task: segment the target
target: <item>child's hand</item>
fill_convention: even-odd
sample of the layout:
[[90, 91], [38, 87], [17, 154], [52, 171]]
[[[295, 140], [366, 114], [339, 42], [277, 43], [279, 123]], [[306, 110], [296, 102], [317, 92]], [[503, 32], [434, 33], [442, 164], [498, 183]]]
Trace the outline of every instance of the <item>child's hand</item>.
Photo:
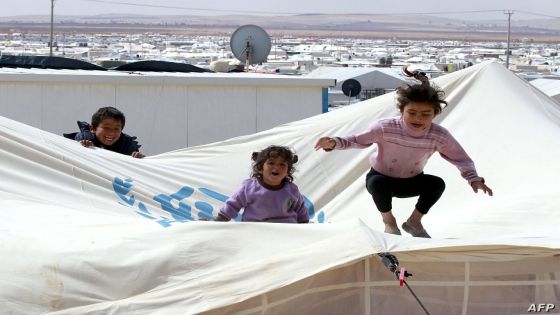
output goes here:
[[477, 193], [479, 189], [483, 191], [485, 193], [491, 196], [493, 196], [493, 193], [491, 189], [485, 184], [483, 180], [478, 180], [480, 181], [475, 181], [471, 183], [471, 186], [474, 192]]
[[132, 153], [132, 157], [135, 158], [142, 158], [146, 156], [144, 155], [140, 152], [138, 151], [136, 151]]
[[214, 218], [214, 221], [225, 222], [227, 222], [231, 220], [230, 218], [221, 213], [217, 213], [219, 214]]
[[322, 149], [326, 151], [330, 151], [333, 150], [336, 145], [336, 144], [335, 140], [329, 137], [321, 137], [317, 142], [314, 147], [316, 151], [317, 150]]
[[79, 142], [82, 146], [87, 147], [89, 147], [94, 146], [93, 142], [89, 140], [80, 140]]

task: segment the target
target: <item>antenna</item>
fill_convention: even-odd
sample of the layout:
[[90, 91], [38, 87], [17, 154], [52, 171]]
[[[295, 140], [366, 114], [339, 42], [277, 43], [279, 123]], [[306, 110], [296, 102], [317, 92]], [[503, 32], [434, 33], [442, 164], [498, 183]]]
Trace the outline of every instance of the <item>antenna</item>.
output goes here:
[[51, 0], [51, 10], [50, 33], [50, 45], [49, 56], [51, 56], [52, 58], [53, 52], [53, 33], [54, 15], [54, 10], [55, 0]]
[[506, 67], [509, 71], [509, 62], [510, 50], [510, 46], [511, 22], [511, 16], [514, 12], [515, 11], [508, 10], [503, 13], [508, 15], [508, 27], [507, 40], [506, 59]]
[[257, 64], [267, 60], [267, 57], [271, 49], [271, 41], [269, 35], [261, 27], [254, 25], [244, 25], [235, 30], [230, 39], [230, 44], [232, 52], [236, 58], [245, 64], [246, 70], [250, 64], [251, 65]]
[[358, 80], [352, 79], [346, 79], [342, 85], [342, 90], [344, 95], [348, 96], [348, 104], [350, 103], [350, 99], [351, 97], [355, 97], [360, 94], [361, 90], [361, 85]]

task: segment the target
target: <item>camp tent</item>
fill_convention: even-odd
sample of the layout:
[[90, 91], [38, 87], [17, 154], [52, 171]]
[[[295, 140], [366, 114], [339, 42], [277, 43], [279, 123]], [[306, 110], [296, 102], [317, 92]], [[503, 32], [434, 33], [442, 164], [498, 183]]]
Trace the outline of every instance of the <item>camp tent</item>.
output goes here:
[[[213, 144], [179, 150], [139, 160], [100, 149], [87, 149], [74, 141], [0, 117], [0, 257], [0, 309], [11, 314], [424, 314], [418, 303], [381, 261], [378, 252], [391, 252], [413, 276], [406, 280], [430, 314], [525, 314], [540, 305], [560, 307], [560, 263], [559, 204], [560, 110], [558, 104], [496, 63], [484, 63], [439, 78], [434, 81], [446, 91], [449, 106], [436, 120], [454, 134], [477, 164], [478, 171], [495, 191], [495, 196], [475, 195], [454, 167], [435, 155], [424, 170], [445, 178], [448, 189], [423, 222], [433, 238], [423, 239], [381, 233], [383, 226], [364, 187], [364, 175], [368, 170], [367, 157], [373, 149], [327, 152], [315, 152], [312, 145], [320, 135], [347, 135], [364, 129], [377, 118], [395, 115], [394, 95], [390, 94], [266, 131]], [[216, 214], [225, 199], [249, 173], [250, 154], [271, 144], [291, 145], [300, 156], [295, 181], [307, 198], [313, 224], [303, 225], [199, 221]], [[412, 210], [414, 199], [399, 199], [394, 202], [394, 213], [401, 222]]]
[[[367, 67], [334, 67], [322, 66], [305, 75], [306, 77], [313, 78], [321, 78], [325, 79], [329, 78], [336, 79], [336, 86], [329, 88], [329, 105], [333, 106], [338, 105], [347, 105], [352, 101], [353, 103], [357, 101], [367, 99], [393, 91], [399, 86], [407, 82], [407, 78], [399, 75], [400, 69]], [[355, 98], [349, 97], [343, 93], [342, 87], [345, 82], [350, 79], [358, 81], [360, 85], [360, 92]]]

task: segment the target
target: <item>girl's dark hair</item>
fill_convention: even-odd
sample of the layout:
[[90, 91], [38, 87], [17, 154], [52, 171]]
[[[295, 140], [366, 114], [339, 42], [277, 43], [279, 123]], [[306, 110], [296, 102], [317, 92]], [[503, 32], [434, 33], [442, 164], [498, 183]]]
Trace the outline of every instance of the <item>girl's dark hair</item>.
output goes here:
[[445, 92], [435, 85], [430, 84], [429, 80], [425, 73], [420, 71], [408, 71], [408, 65], [403, 66], [404, 76], [413, 77], [422, 82], [419, 84], [411, 85], [407, 84], [396, 89], [397, 99], [397, 107], [402, 112], [407, 104], [412, 102], [427, 103], [433, 107], [436, 115], [441, 113], [442, 109], [447, 106], [447, 102], [444, 100]]
[[102, 107], [97, 110], [92, 116], [91, 123], [92, 127], [95, 128], [100, 124], [103, 119], [107, 118], [111, 118], [122, 122], [122, 129], [124, 129], [125, 123], [125, 117], [123, 113], [117, 109], [113, 107]]
[[287, 180], [291, 182], [293, 181], [293, 174], [295, 170], [294, 164], [298, 162], [298, 156], [291, 150], [288, 147], [272, 145], [259, 152], [252, 152], [252, 159], [253, 160], [252, 167], [252, 172], [251, 176], [262, 180], [262, 172], [264, 167], [264, 163], [270, 158], [274, 158], [279, 157], [283, 158], [288, 165], [288, 174], [286, 177]]

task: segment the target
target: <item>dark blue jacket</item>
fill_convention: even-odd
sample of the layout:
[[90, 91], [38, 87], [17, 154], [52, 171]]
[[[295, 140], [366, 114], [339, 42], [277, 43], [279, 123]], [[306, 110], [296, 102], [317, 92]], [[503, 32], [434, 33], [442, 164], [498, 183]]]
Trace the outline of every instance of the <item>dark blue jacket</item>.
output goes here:
[[78, 141], [83, 140], [88, 140], [92, 141], [95, 146], [98, 147], [115, 152], [127, 155], [130, 155], [134, 152], [139, 151], [140, 146], [137, 141], [136, 142], [137, 137], [128, 135], [122, 132], [118, 140], [113, 144], [109, 146], [103, 145], [95, 136], [90, 130], [90, 124], [86, 122], [82, 121], [77, 121], [80, 130], [79, 132], [69, 133], [64, 133], [63, 135], [64, 137]]

